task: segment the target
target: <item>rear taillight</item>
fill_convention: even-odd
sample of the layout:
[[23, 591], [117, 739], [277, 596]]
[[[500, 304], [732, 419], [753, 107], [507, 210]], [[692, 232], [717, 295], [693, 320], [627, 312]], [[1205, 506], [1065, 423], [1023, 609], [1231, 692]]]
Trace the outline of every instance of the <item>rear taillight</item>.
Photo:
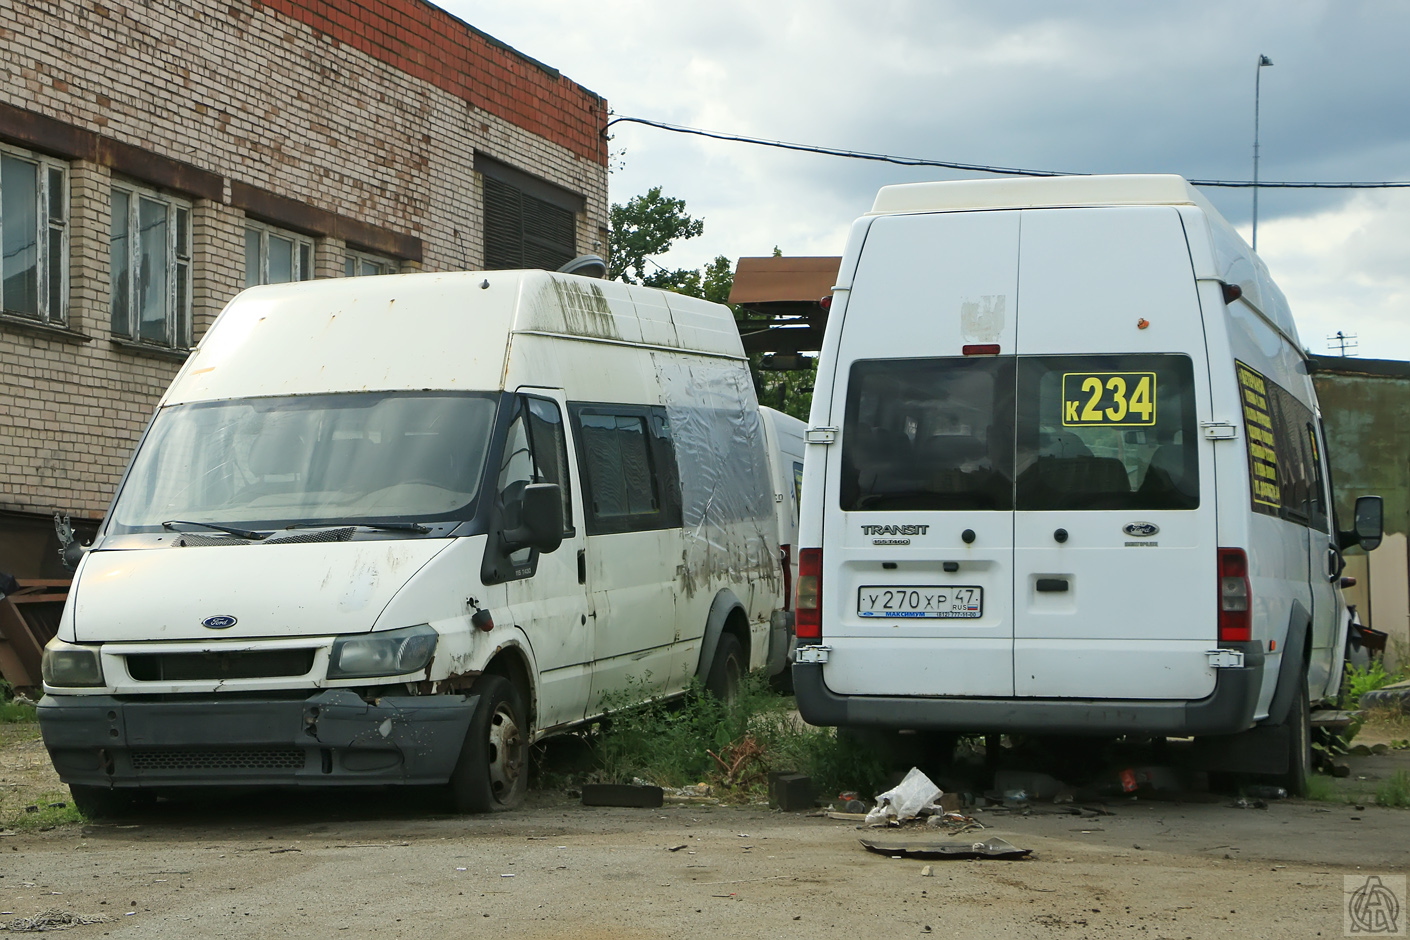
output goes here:
[[795, 615], [795, 635], [800, 640], [821, 640], [821, 600], [822, 550], [818, 548], [806, 548], [799, 551], [799, 571], [796, 596]]
[[784, 544], [779, 547], [783, 580], [783, 602], [785, 610], [791, 609], [793, 602], [792, 551], [792, 545]]
[[1247, 556], [1243, 550], [1222, 548], [1218, 552], [1219, 587], [1218, 641], [1248, 641], [1252, 639], [1251, 620], [1251, 592], [1248, 574]]

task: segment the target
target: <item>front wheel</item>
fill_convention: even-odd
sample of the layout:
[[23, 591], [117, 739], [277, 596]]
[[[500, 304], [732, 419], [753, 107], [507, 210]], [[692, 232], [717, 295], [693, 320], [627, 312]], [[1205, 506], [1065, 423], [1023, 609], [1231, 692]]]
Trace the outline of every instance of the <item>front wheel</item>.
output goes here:
[[522, 803], [527, 792], [529, 732], [523, 694], [513, 682], [499, 675], [483, 675], [472, 691], [480, 697], [449, 784], [452, 806], [459, 813], [481, 813], [513, 809]]

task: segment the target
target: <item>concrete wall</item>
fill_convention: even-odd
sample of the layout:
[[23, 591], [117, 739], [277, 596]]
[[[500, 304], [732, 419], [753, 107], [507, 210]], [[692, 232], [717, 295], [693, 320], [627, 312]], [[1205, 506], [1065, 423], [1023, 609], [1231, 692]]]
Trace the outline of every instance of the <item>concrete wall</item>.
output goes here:
[[1407, 537], [1410, 533], [1410, 362], [1317, 356], [1313, 378], [1321, 404], [1340, 528], [1350, 529], [1355, 498], [1361, 495], [1380, 495], [1384, 499], [1386, 540], [1369, 556], [1354, 548], [1349, 554], [1347, 574], [1357, 577], [1359, 584], [1348, 592], [1348, 600], [1357, 604], [1363, 621], [1389, 634], [1389, 664], [1393, 666], [1410, 662], [1410, 557], [1407, 553]]
[[[191, 207], [194, 342], [244, 282], [244, 223], [250, 218], [314, 238], [318, 276], [340, 275], [347, 250], [372, 251], [405, 271], [474, 269], [484, 263], [482, 179], [474, 170], [479, 153], [582, 199], [576, 218], [577, 251], [605, 253], [607, 220], [606, 101], [557, 73], [421, 0], [47, 0], [41, 3], [0, 3], [0, 141], [20, 154], [58, 158], [66, 170], [69, 202], [67, 319], [50, 326], [0, 312], [0, 539], [33, 540], [33, 525], [57, 510], [91, 522], [104, 512], [136, 439], [187, 351], [120, 342], [109, 330], [110, 191], [114, 180], [133, 182], [185, 200]], [[26, 564], [17, 543], [0, 551], [16, 575], [53, 574], [50, 560]], [[389, 333], [415, 333], [410, 324], [389, 324]]]

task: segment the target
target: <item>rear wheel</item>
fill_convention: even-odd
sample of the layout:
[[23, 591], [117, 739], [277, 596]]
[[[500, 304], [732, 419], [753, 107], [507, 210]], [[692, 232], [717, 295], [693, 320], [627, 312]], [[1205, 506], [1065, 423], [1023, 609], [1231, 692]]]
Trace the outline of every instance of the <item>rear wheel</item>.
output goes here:
[[1307, 791], [1307, 778], [1313, 771], [1311, 740], [1311, 714], [1306, 671], [1302, 670], [1299, 675], [1294, 699], [1284, 720], [1284, 725], [1288, 730], [1288, 759], [1286, 772], [1277, 781], [1292, 796], [1305, 796]]
[[512, 681], [497, 675], [483, 675], [472, 690], [480, 697], [449, 784], [452, 805], [458, 813], [479, 813], [509, 810], [521, 805], [527, 792], [529, 732], [523, 694]]
[[719, 637], [711, 666], [706, 678], [705, 689], [722, 702], [731, 703], [738, 697], [744, 671], [744, 660], [742, 647], [739, 642], [732, 634], [724, 633]]

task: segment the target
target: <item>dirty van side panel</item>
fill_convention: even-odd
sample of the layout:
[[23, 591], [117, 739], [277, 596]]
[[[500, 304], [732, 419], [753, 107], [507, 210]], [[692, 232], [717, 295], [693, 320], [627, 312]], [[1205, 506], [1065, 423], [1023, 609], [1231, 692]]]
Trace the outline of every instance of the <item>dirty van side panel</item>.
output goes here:
[[[1243, 410], [1237, 420], [1240, 430], [1237, 455], [1239, 499], [1230, 512], [1243, 514], [1246, 533], [1240, 546], [1247, 548], [1253, 607], [1253, 638], [1268, 651], [1257, 716], [1267, 715], [1288, 642], [1288, 626], [1296, 620], [1304, 630], [1314, 607], [1309, 577], [1319, 576], [1310, 561], [1315, 549], [1319, 562], [1326, 537], [1314, 541], [1310, 526], [1318, 512], [1307, 500], [1315, 480], [1307, 459], [1306, 425], [1315, 421], [1310, 392], [1300, 355], [1244, 301], [1228, 304], [1226, 318], [1231, 360], [1222, 366]], [[1249, 443], [1261, 446], [1250, 455]]]
[[1198, 700], [1213, 691], [1215, 675], [1205, 654], [1215, 641], [1215, 509], [1212, 444], [1200, 439], [1199, 422], [1211, 413], [1202, 321], [1191, 261], [1178, 212], [1169, 206], [1025, 210], [1020, 257], [1017, 505], [1015, 516], [1015, 690], [1020, 696]]
[[[1016, 211], [881, 217], [872, 222], [846, 304], [832, 389], [831, 422], [841, 426], [838, 444], [809, 453], [809, 480], [813, 458], [827, 454], [823, 640], [833, 651], [824, 669], [827, 687], [840, 694], [1009, 696], [1013, 693], [1011, 595], [1012, 516], [1003, 467], [1011, 439], [1014, 306], [1017, 299], [1019, 215]], [[999, 345], [1002, 355], [964, 356], [965, 345]], [[929, 606], [943, 594], [945, 611]], [[963, 609], [953, 609], [954, 597], [963, 594]], [[896, 609], [914, 599], [921, 609]]]

